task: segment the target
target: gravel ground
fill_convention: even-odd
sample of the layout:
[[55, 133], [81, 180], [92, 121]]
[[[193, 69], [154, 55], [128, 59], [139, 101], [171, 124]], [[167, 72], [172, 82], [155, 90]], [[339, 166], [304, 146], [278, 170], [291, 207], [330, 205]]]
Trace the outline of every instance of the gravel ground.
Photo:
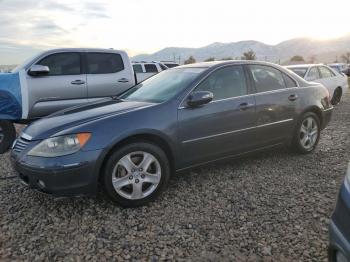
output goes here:
[[347, 163], [350, 159], [350, 94], [342, 102], [335, 110], [331, 124], [323, 133], [318, 149], [312, 154], [304, 156], [294, 154], [284, 149], [273, 150], [245, 158], [208, 166], [177, 175], [173, 178], [167, 191], [156, 201], [145, 207], [134, 209], [123, 209], [113, 204], [102, 195], [92, 198], [61, 199], [57, 200], [32, 191], [19, 184], [10, 166], [8, 155], [0, 156], [0, 261], [36, 261], [48, 260], [69, 261], [91, 260], [95, 261], [126, 260], [166, 260], [228, 261], [327, 261], [328, 226], [329, 218], [334, 207], [338, 189], [345, 173]]

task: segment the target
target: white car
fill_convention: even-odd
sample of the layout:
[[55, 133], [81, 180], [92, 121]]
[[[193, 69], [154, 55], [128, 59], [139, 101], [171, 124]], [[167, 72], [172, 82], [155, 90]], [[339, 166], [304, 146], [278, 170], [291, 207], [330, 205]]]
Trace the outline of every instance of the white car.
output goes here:
[[159, 62], [145, 62], [141, 61], [143, 62], [132, 62], [132, 64], [136, 77], [138, 83], [143, 81], [156, 74], [157, 74], [162, 71], [169, 69], [165, 65]]
[[345, 75], [339, 73], [335, 70], [325, 65], [321, 64], [303, 64], [297, 65], [287, 66], [287, 68], [306, 80], [323, 84], [328, 90], [331, 97], [331, 101], [334, 106], [339, 103], [343, 94], [345, 94], [349, 88], [347, 78]]

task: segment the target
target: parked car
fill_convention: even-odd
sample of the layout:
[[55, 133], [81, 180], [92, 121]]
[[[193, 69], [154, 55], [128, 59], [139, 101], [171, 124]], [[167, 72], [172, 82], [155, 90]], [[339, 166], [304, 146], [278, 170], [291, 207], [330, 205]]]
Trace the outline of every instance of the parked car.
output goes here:
[[345, 63], [331, 63], [333, 64], [328, 64], [328, 66], [332, 68], [338, 72], [338, 73], [343, 74], [347, 76], [350, 76], [349, 66]]
[[80, 105], [103, 98], [117, 95], [134, 86], [136, 82], [133, 69], [128, 56], [124, 51], [105, 49], [56, 49], [41, 53], [33, 58], [14, 69], [11, 74], [0, 74], [0, 153], [5, 152], [11, 145], [15, 138], [15, 129], [12, 123], [27, 123], [31, 121], [48, 115], [54, 112], [73, 106]]
[[163, 64], [159, 62], [132, 62], [132, 64], [138, 83], [139, 83], [160, 72], [169, 68]]
[[350, 261], [350, 164], [345, 178], [340, 190], [335, 210], [332, 215], [330, 223], [329, 232], [330, 237], [329, 252], [329, 262], [346, 262]]
[[341, 100], [342, 96], [349, 88], [348, 84], [347, 77], [341, 74], [329, 67], [325, 65], [319, 64], [311, 64], [307, 65], [301, 64], [303, 65], [294, 65], [286, 67], [306, 80], [309, 81], [320, 83], [325, 86], [328, 90], [331, 96], [331, 101], [333, 105], [338, 104]]
[[127, 91], [119, 97], [63, 111], [52, 116], [35, 122], [25, 129], [14, 145], [11, 156], [15, 169], [24, 183], [38, 190], [58, 196], [96, 194], [99, 180], [111, 199], [124, 206], [138, 206], [153, 200], [166, 186], [170, 176], [173, 172], [221, 159], [281, 145], [290, 145], [298, 152], [306, 154], [314, 150], [319, 140], [321, 131], [330, 121], [332, 110], [327, 89], [320, 84], [307, 82], [293, 73], [277, 65], [262, 62], [248, 61], [226, 61], [195, 64], [168, 69], [139, 84]]

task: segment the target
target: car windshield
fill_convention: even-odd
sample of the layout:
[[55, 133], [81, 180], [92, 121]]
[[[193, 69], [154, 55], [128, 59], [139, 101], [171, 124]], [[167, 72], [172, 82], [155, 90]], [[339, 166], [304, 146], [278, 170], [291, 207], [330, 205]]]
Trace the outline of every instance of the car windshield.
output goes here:
[[304, 67], [300, 68], [295, 67], [291, 68], [287, 68], [292, 71], [301, 77], [304, 78], [307, 71], [307, 68]]
[[150, 102], [157, 103], [161, 103], [167, 101], [187, 87], [202, 72], [207, 68], [181, 68], [179, 69], [173, 69], [164, 71], [146, 80], [127, 91], [118, 98], [125, 100]]

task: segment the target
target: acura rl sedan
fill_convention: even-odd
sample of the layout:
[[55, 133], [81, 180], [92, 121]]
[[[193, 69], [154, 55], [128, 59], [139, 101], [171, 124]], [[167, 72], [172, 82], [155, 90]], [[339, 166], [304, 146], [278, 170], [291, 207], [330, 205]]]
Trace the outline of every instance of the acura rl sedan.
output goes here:
[[346, 262], [350, 261], [350, 164], [345, 179], [342, 185], [340, 190], [336, 207], [331, 219], [329, 231], [330, 235], [329, 256], [329, 262]]
[[302, 154], [313, 152], [320, 138], [320, 132], [329, 122], [332, 111], [329, 94], [326, 88], [319, 84], [307, 82], [292, 72], [274, 64], [260, 62], [238, 61], [203, 63], [181, 66], [164, 71], [128, 90], [120, 96], [65, 110], [38, 121], [27, 127], [13, 145], [11, 158], [21, 180], [27, 185], [43, 192], [59, 196], [86, 195], [96, 194], [99, 184], [110, 197], [122, 206], [132, 207], [144, 204], [155, 198], [165, 188], [172, 173], [216, 160], [237, 156], [251, 152], [281, 145], [289, 145]]

